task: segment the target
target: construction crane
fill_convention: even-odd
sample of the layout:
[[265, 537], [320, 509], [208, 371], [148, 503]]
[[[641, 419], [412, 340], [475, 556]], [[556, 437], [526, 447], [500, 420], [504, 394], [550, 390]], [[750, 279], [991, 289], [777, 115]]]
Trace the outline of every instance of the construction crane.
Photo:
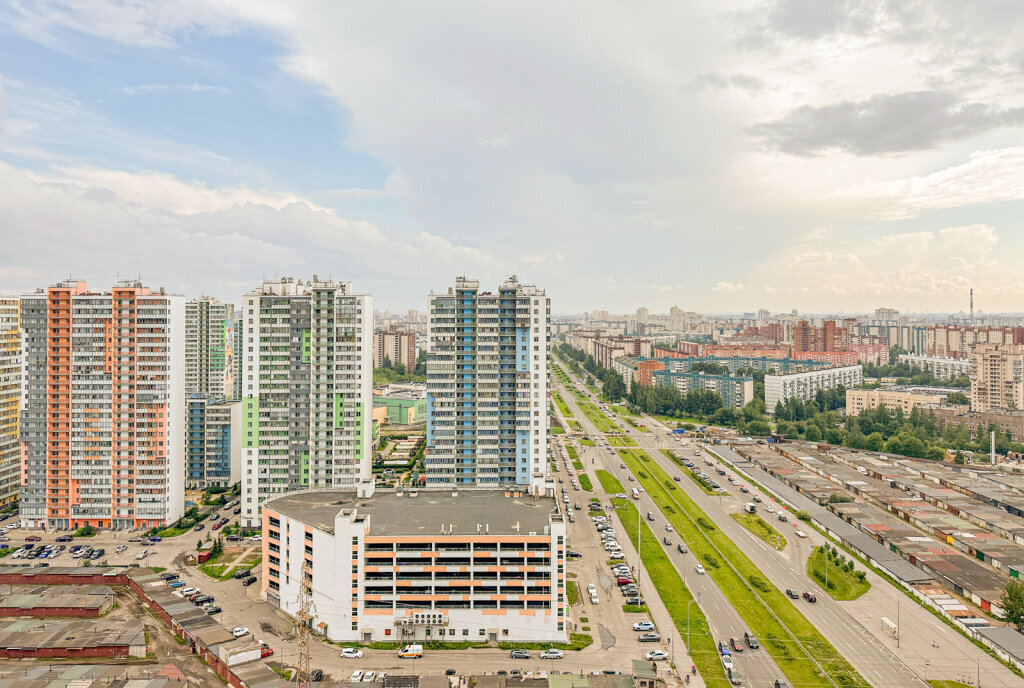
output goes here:
[[314, 610], [311, 591], [311, 570], [308, 561], [303, 564], [297, 603], [298, 607], [294, 620], [296, 634], [298, 641], [298, 653], [297, 668], [293, 683], [298, 688], [308, 688], [310, 681], [310, 625]]

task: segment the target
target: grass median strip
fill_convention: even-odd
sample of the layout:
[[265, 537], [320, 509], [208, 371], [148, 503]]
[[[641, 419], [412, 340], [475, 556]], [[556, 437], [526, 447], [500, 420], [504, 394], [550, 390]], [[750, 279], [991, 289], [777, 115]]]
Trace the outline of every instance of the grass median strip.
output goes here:
[[764, 579], [760, 571], [738, 548], [644, 451], [634, 450], [619, 450], [621, 456], [690, 547], [737, 611], [762, 643], [793, 686], [820, 685], [827, 682], [818, 667], [818, 663], [839, 687], [870, 686], [801, 613], [771, 583]]
[[611, 446], [620, 447], [630, 447], [637, 446], [636, 442], [631, 437], [623, 435], [608, 435], [606, 438]]
[[848, 559], [835, 548], [827, 544], [828, 550], [818, 546], [808, 559], [807, 572], [810, 577], [818, 582], [827, 593], [837, 600], [852, 600], [856, 599], [868, 591], [872, 585], [866, 580], [864, 572], [855, 570], [852, 559]]
[[[687, 609], [689, 605], [690, 655], [706, 685], [712, 688], [724, 688], [730, 685], [718, 658], [717, 649], [706, 620], [698, 605], [689, 603], [693, 598], [676, 569], [660, 546], [658, 539], [641, 520], [640, 531], [643, 539], [642, 552], [642, 562], [646, 572], [646, 578], [651, 582], [670, 615], [679, 634], [679, 639], [684, 645], [687, 637]], [[635, 506], [627, 500], [612, 499], [622, 527], [635, 547], [637, 546], [637, 526], [639, 514]]]
[[593, 404], [589, 402], [583, 401], [578, 404], [580, 409], [584, 414], [595, 426], [598, 431], [603, 433], [618, 432], [619, 428], [613, 423]]
[[578, 481], [581, 488], [586, 491], [591, 492], [593, 491], [592, 483], [589, 477], [586, 473], [578, 473]]
[[570, 460], [577, 460], [578, 456], [577, 450], [571, 445], [567, 443], [565, 449], [566, 447], [567, 454]]
[[621, 483], [616, 477], [606, 470], [600, 469], [596, 471], [597, 477], [605, 492], [611, 495], [625, 492], [625, 490]]
[[787, 543], [786, 538], [774, 528], [766, 521], [758, 515], [744, 512], [731, 514], [732, 518], [738, 522], [759, 538], [774, 548], [780, 550], [784, 549]]
[[552, 398], [561, 414], [564, 418], [569, 419], [574, 417], [561, 395], [557, 390], [552, 393]]

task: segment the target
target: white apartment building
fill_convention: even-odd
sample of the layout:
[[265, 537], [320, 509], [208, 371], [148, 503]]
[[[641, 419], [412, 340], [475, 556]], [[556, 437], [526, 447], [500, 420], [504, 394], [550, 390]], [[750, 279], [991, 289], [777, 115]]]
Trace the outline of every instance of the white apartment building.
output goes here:
[[1007, 409], [1024, 409], [1024, 346], [1013, 344], [977, 344], [969, 354], [971, 389], [971, 411], [982, 412], [998, 408]]
[[267, 281], [243, 298], [243, 335], [240, 343], [243, 358], [242, 463], [242, 523], [247, 526], [258, 526], [260, 506], [266, 498], [301, 489], [318, 488], [349, 488], [368, 483], [372, 491], [372, 296], [353, 293], [349, 283], [314, 278], [306, 283], [289, 278]]
[[90, 292], [84, 282], [68, 281], [21, 298], [23, 396], [20, 432], [24, 459], [20, 515], [25, 526], [72, 530], [86, 525], [116, 529], [150, 528], [173, 522], [183, 514], [185, 465], [184, 326], [185, 298], [152, 291], [131, 280], [119, 282], [109, 293]]
[[931, 389], [890, 387], [892, 388], [862, 389], [846, 389], [846, 415], [859, 415], [862, 411], [883, 406], [890, 412], [895, 412], [898, 408], [906, 416], [917, 406], [923, 404], [941, 404], [947, 396], [947, 390]]
[[235, 305], [206, 296], [187, 301], [185, 308], [185, 383], [186, 395], [197, 394], [225, 400], [237, 398], [235, 382], [237, 363], [235, 345]]
[[765, 402], [767, 411], [772, 414], [778, 401], [784, 402], [791, 397], [796, 397], [803, 401], [807, 401], [813, 398], [819, 389], [830, 389], [842, 385], [848, 388], [861, 384], [863, 380], [863, 367], [859, 365], [837, 367], [779, 375], [765, 375]]
[[427, 445], [425, 459], [426, 485], [437, 487], [491, 487], [534, 484], [539, 490], [551, 473], [546, 457], [548, 425], [547, 406], [547, 363], [550, 302], [543, 291], [533, 286], [521, 285], [514, 276], [501, 284], [496, 292], [480, 292], [479, 281], [461, 278], [446, 293], [430, 295], [427, 367]]
[[898, 358], [899, 362], [908, 364], [928, 371], [940, 379], [947, 380], [954, 377], [970, 375], [970, 361], [966, 359], [959, 359], [909, 354], [901, 354]]
[[311, 600], [312, 627], [332, 641], [451, 642], [565, 642], [568, 638], [565, 585], [566, 525], [554, 501], [502, 490], [378, 492], [369, 499], [350, 491], [306, 491], [268, 499], [262, 510], [261, 597], [291, 616], [297, 613], [304, 580]]

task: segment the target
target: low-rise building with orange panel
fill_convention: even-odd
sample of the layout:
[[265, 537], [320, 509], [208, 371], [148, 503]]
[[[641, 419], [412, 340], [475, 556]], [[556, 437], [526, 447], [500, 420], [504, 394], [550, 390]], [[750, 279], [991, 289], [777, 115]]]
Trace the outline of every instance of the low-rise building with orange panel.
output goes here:
[[565, 577], [566, 527], [555, 500], [502, 490], [440, 491], [376, 491], [371, 498], [353, 491], [321, 490], [296, 492], [267, 500], [262, 509], [262, 597], [292, 617], [298, 612], [302, 581], [308, 581], [313, 630], [333, 641], [450, 642], [530, 641], [563, 642], [569, 638]]

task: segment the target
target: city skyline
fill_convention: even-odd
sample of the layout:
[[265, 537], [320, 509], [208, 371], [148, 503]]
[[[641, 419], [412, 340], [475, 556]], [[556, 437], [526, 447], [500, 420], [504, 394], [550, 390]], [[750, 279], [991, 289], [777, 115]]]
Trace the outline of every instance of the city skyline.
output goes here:
[[1022, 6], [939, 3], [907, 8], [898, 3], [727, 2], [696, 9], [656, 3], [628, 9], [605, 1], [552, 13], [548, 7], [410, 6], [398, 13], [382, 4], [357, 12], [342, 6], [284, 7], [271, 2], [167, 3], [151, 12], [112, 1], [0, 3], [0, 224], [6, 244], [0, 264], [0, 292], [14, 295], [67, 278], [111, 284], [121, 272], [178, 292], [234, 300], [260, 275], [317, 274], [343, 276], [393, 310], [424, 307], [420, 296], [465, 273], [494, 284], [515, 273], [525, 283], [544, 284], [558, 314], [605, 308], [629, 312], [639, 303], [661, 313], [673, 304], [700, 312], [869, 310], [883, 303], [905, 312], [962, 310], [971, 286], [985, 312], [1019, 311], [1024, 285], [1008, 258], [1020, 251], [1022, 83]]

